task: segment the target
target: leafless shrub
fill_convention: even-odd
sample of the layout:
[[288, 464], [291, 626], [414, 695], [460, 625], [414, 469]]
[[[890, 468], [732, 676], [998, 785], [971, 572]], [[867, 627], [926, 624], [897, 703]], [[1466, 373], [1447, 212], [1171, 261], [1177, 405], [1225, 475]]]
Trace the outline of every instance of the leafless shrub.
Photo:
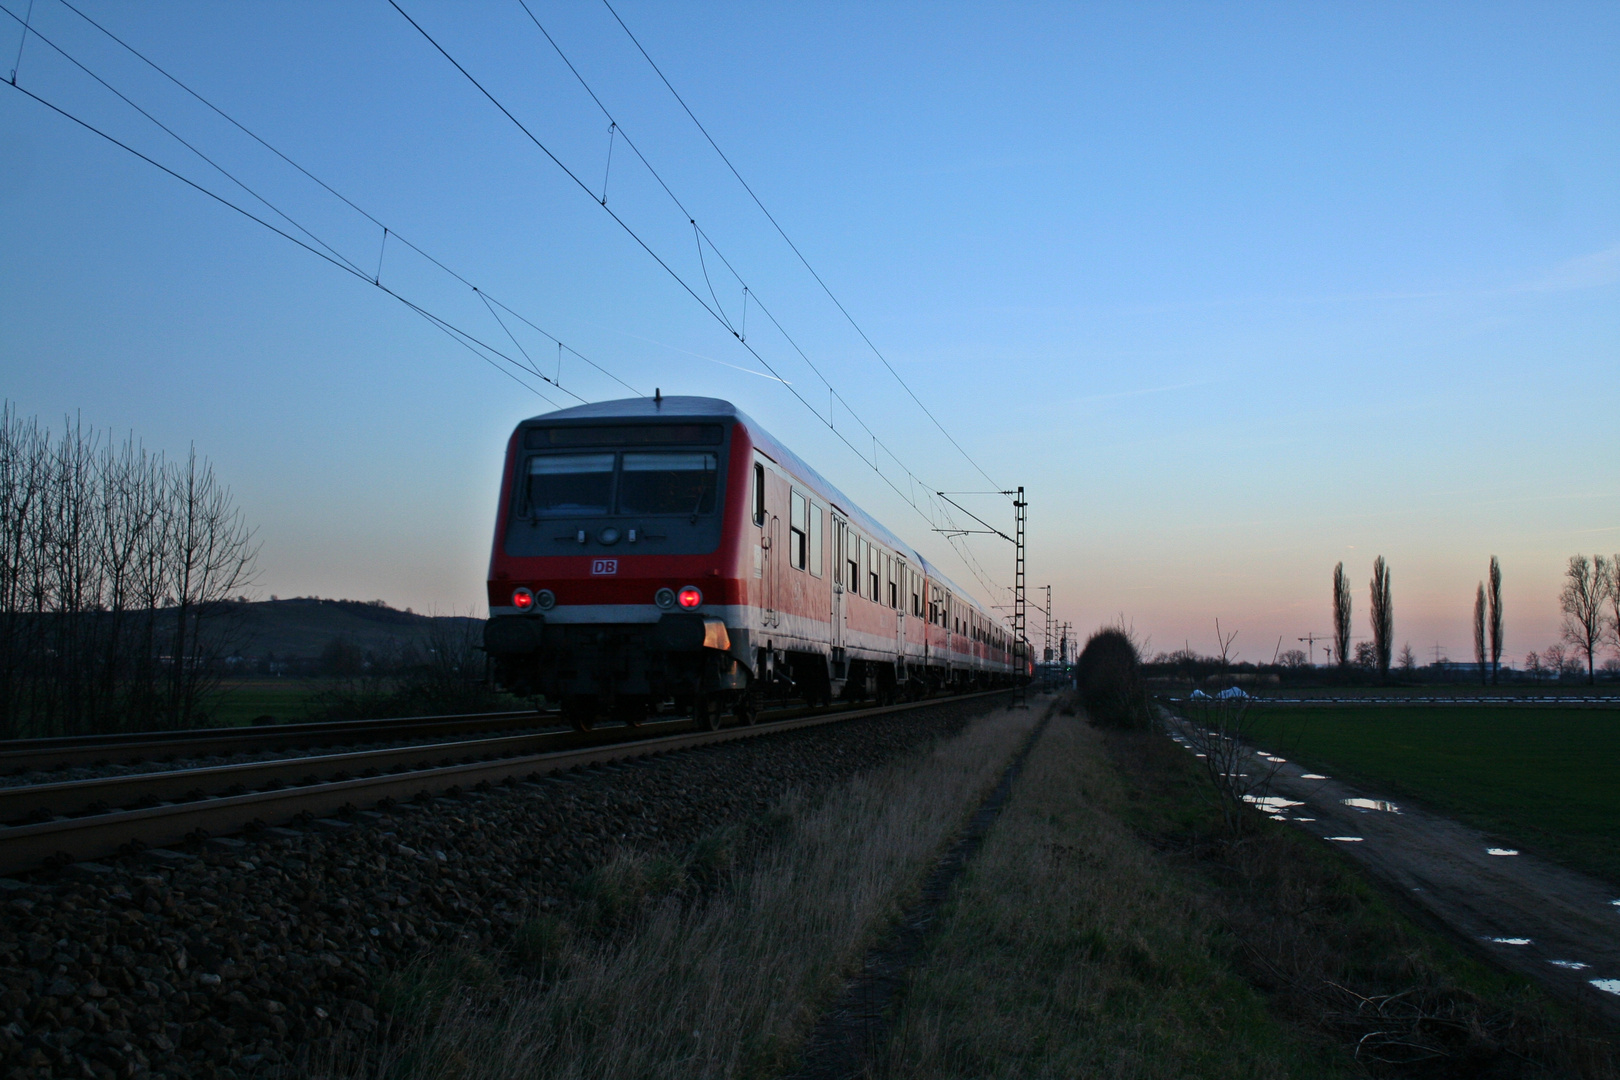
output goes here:
[[73, 421], [57, 436], [6, 406], [0, 416], [0, 732], [12, 737], [153, 726], [189, 726], [202, 722], [230, 643], [229, 600], [251, 584], [257, 552], [252, 531], [207, 461], [190, 452], [184, 461], [169, 461], [128, 437], [120, 444]]
[[1178, 723], [1173, 721], [1169, 730], [1173, 737], [1179, 735], [1195, 753], [1209, 782], [1207, 793], [1217, 805], [1228, 834], [1241, 836], [1256, 822], [1255, 809], [1265, 809], [1280, 762], [1269, 761], [1252, 747], [1251, 701], [1246, 697], [1225, 697], [1194, 698], [1186, 703], [1184, 720]]

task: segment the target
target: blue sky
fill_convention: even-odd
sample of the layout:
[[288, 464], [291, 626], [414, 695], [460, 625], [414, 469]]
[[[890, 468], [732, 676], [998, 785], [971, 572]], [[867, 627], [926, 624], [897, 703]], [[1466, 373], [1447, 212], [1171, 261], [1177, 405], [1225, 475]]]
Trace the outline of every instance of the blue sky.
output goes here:
[[[1360, 582], [1380, 552], [1393, 566], [1397, 640], [1466, 656], [1473, 589], [1493, 552], [1505, 565], [1510, 656], [1554, 640], [1559, 570], [1569, 553], [1620, 550], [1620, 64], [1620, 6], [1590, 5], [655, 5], [624, 0], [617, 10], [875, 344], [989, 476], [1030, 490], [1031, 584], [1053, 584], [1058, 615], [1087, 630], [1121, 612], [1160, 647], [1212, 648], [1217, 616], [1249, 659], [1327, 627], [1331, 568], [1340, 559]], [[0, 391], [25, 414], [82, 416], [176, 453], [193, 443], [214, 461], [263, 537], [261, 593], [362, 597], [445, 611], [479, 608], [501, 447], [514, 422], [550, 407], [375, 288], [277, 237], [3, 85], [0, 89]], [[730, 397], [964, 583], [973, 575], [886, 482], [739, 346], [596, 202], [606, 172], [608, 202], [683, 278], [739, 322], [743, 291], [631, 155], [600, 112], [517, 4], [400, 3], [593, 189], [588, 196], [485, 100], [385, 1], [344, 5], [87, 4], [81, 8], [396, 231], [636, 388]], [[877, 463], [897, 486], [957, 490], [986, 486], [835, 311], [600, 3], [529, 5], [715, 245], [887, 447]], [[381, 231], [156, 77], [54, 0], [35, 0], [38, 29], [371, 274]], [[224, 195], [240, 191], [34, 39], [23, 48], [18, 83]], [[383, 283], [513, 354], [477, 296], [391, 242], [382, 254]], [[823, 415], [828, 390], [785, 340], [763, 325], [754, 306], [749, 341]], [[592, 401], [628, 392], [565, 353], [562, 386]], [[973, 552], [997, 581], [1010, 579], [1010, 551], [980, 539]], [[525, 330], [518, 341], [553, 376], [556, 346]], [[20, 31], [0, 15], [0, 67], [10, 72]], [[841, 408], [834, 423], [870, 456], [869, 438]]]

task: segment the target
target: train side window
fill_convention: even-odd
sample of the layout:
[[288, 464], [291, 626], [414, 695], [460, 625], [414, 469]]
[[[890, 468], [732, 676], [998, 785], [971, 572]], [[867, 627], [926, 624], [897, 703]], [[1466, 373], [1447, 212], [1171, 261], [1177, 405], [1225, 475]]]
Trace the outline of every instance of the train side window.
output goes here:
[[853, 592], [858, 595], [860, 591], [860, 561], [859, 542], [857, 538], [851, 537], [846, 540], [845, 555], [847, 574], [846, 586]]
[[804, 570], [806, 566], [808, 535], [808, 509], [806, 496], [794, 489], [791, 493], [790, 510], [789, 545], [789, 561], [795, 569]]
[[911, 606], [912, 614], [919, 617], [923, 614], [922, 605], [922, 599], [920, 591], [920, 577], [915, 573], [911, 573], [909, 580], [911, 599]]
[[754, 466], [754, 522], [757, 527], [765, 525], [766, 511], [765, 472], [763, 464], [756, 462]]
[[863, 542], [863, 547], [867, 552], [867, 597], [875, 602], [880, 602], [879, 589], [879, 566], [880, 552], [874, 547], [868, 547]]
[[809, 506], [809, 569], [812, 576], [820, 577], [824, 574], [823, 553], [823, 539], [824, 509], [812, 502]]
[[858, 595], [868, 596], [865, 579], [866, 571], [870, 565], [871, 555], [870, 547], [866, 539], [863, 537], [859, 539], [858, 560], [854, 572], [852, 588]]
[[[888, 598], [890, 608], [897, 610], [901, 609], [899, 584], [898, 580], [897, 565], [892, 558], [889, 563]], [[903, 564], [898, 569], [903, 573]]]

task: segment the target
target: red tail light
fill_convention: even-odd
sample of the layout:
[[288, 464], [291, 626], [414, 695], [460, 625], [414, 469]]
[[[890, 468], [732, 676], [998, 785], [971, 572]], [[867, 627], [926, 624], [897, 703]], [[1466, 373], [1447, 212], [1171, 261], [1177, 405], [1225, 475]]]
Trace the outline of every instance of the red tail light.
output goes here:
[[692, 586], [686, 586], [679, 590], [676, 598], [681, 608], [692, 609], [702, 605], [702, 595], [700, 590]]
[[522, 586], [513, 591], [511, 601], [513, 606], [522, 611], [528, 611], [534, 604], [534, 596], [530, 589]]

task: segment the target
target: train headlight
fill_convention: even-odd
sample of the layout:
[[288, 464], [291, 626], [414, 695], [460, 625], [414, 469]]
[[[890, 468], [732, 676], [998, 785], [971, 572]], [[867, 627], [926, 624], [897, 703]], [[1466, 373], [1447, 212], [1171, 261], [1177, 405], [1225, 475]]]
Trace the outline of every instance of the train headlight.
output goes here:
[[520, 611], [529, 611], [533, 606], [536, 600], [531, 590], [526, 587], [520, 587], [514, 590], [511, 599], [511, 604]]
[[675, 607], [677, 601], [675, 592], [666, 586], [657, 590], [654, 597], [655, 603], [659, 608], [667, 610]]
[[535, 603], [542, 610], [550, 610], [556, 605], [556, 598], [553, 592], [548, 589], [542, 589], [535, 595]]
[[702, 604], [702, 595], [699, 589], [694, 586], [685, 586], [680, 589], [677, 595], [677, 601], [682, 608], [689, 609], [694, 609]]

